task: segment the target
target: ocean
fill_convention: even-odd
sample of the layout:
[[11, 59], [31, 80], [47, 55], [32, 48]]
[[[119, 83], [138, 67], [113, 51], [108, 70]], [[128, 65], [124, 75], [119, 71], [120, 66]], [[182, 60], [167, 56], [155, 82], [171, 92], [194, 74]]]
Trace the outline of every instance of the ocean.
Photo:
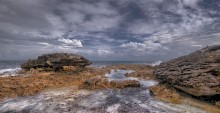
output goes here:
[[92, 66], [97, 67], [101, 67], [111, 65], [126, 64], [139, 64], [146, 65], [150, 65], [154, 66], [160, 64], [162, 61], [151, 62], [147, 61], [92, 61], [91, 67]]
[[16, 76], [16, 72], [20, 70], [21, 69], [20, 66], [23, 62], [24, 64], [24, 61], [0, 61], [0, 75], [1, 77], [10, 76]]
[[[26, 61], [0, 61], [0, 76], [16, 76], [16, 72], [20, 70], [21, 69], [20, 66], [21, 64], [25, 62]], [[92, 61], [92, 62], [91, 66], [99, 68], [110, 65], [125, 64], [136, 64], [151, 65], [155, 66], [156, 65], [160, 64], [162, 61], [151, 62], [143, 61]]]

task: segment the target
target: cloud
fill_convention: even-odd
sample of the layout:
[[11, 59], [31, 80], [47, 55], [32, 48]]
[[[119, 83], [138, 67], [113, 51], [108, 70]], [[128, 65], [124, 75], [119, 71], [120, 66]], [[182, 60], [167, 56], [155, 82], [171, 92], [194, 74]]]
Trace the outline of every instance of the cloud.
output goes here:
[[83, 24], [82, 23], [82, 28], [83, 26], [84, 30], [91, 31], [105, 31], [106, 29], [110, 29], [117, 28], [118, 25], [121, 20], [122, 19], [118, 16], [112, 17], [111, 18], [104, 16], [94, 16], [91, 20], [86, 22]]
[[63, 43], [62, 45], [66, 47], [70, 46], [77, 47], [83, 47], [83, 46], [80, 40], [72, 39], [73, 40], [70, 39], [65, 39], [63, 38], [56, 40]]
[[[150, 41], [146, 41], [143, 43], [131, 42], [124, 44], [120, 45], [120, 47], [124, 48], [132, 52], [139, 52], [146, 55], [149, 54], [154, 54], [154, 51], [157, 51], [159, 48], [160, 50], [163, 49], [163, 50], [168, 49], [164, 47], [159, 43]], [[159, 54], [156, 52], [155, 52], [155, 54]]]
[[46, 46], [49, 46], [52, 45], [46, 42], [38, 42], [38, 44]]
[[208, 45], [219, 44], [220, 20], [219, 22], [220, 14], [219, 12], [220, 8], [220, 2], [216, 0], [210, 1], [209, 5], [203, 0], [119, 0], [106, 0], [102, 1], [98, 0], [70, 0], [66, 1], [58, 0], [15, 0], [8, 0], [6, 1], [2, 0], [0, 3], [0, 60], [11, 59], [25, 59], [35, 57], [43, 53], [62, 52], [72, 52], [81, 54], [91, 59], [106, 60], [116, 60], [120, 59], [125, 60], [150, 60], [169, 59], [181, 55], [186, 54]]
[[183, 4], [187, 6], [194, 7], [196, 7], [199, 1], [200, 2], [202, 0], [182, 0]]
[[90, 3], [79, 1], [77, 1], [70, 4], [68, 3], [60, 5], [63, 6], [59, 9], [63, 12], [65, 12], [64, 17], [70, 25], [72, 30], [83, 31], [88, 32], [104, 31], [108, 29], [110, 29], [117, 28], [123, 17], [118, 12], [118, 11], [111, 7], [108, 3], [109, 2], [102, 1], [100, 2]]
[[101, 56], [110, 55], [114, 53], [113, 51], [105, 50], [98, 50], [98, 54]]
[[[162, 44], [168, 46], [168, 44], [170, 44], [175, 43], [178, 39], [178, 41], [182, 41], [184, 44], [193, 41], [198, 41], [199, 36], [191, 38], [193, 37], [191, 36], [199, 35], [206, 27], [210, 25], [216, 21], [216, 18], [211, 17], [202, 9], [197, 5], [200, 0], [179, 0], [175, 2], [173, 2], [161, 7], [165, 10], [159, 10], [161, 9], [160, 4], [156, 3], [154, 3], [153, 9], [151, 6], [147, 7], [143, 7], [143, 9], [148, 16], [148, 10], [152, 10], [156, 12], [152, 14], [150, 12], [150, 17], [154, 19], [151, 21], [145, 21], [144, 19], [140, 19], [131, 23], [129, 27], [128, 26], [128, 31], [136, 35], [150, 35], [148, 36], [143, 36], [145, 42], [151, 42], [158, 41]], [[189, 6], [195, 9], [192, 9], [194, 10], [185, 7], [185, 6]], [[188, 39], [190, 39], [187, 41], [183, 41], [183, 40]], [[168, 13], [163, 13], [165, 12], [170, 12]], [[194, 47], [196, 46], [192, 45], [190, 45]], [[171, 21], [168, 20], [173, 20]]]
[[198, 47], [202, 47], [202, 45], [192, 45], [190, 46]]
[[161, 25], [157, 25], [153, 23], [147, 22], [142, 21], [144, 20], [139, 20], [135, 22], [129, 26], [128, 31], [134, 34], [151, 34], [157, 32], [158, 29], [159, 31], [160, 27], [159, 26]]

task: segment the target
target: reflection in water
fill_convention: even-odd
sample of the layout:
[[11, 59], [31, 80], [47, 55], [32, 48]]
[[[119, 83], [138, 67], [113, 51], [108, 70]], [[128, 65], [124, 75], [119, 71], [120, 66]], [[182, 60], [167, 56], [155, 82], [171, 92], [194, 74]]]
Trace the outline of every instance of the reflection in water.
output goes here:
[[127, 74], [134, 72], [133, 70], [111, 70], [111, 72], [106, 74], [105, 73], [106, 78], [107, 76], [109, 81], [114, 81], [112, 80], [116, 81], [131, 80], [137, 80], [137, 78], [130, 77], [126, 77], [125, 74], [129, 73]]
[[104, 75], [109, 78], [107, 79], [110, 81], [118, 81], [131, 80], [135, 80], [139, 81], [139, 82], [142, 88], [143, 87], [145, 88], [156, 85], [157, 83], [158, 85], [158, 82], [154, 80], [139, 80], [138, 78], [130, 77], [126, 77], [125, 74], [129, 74], [136, 71], [131, 70], [120, 70], [116, 69], [118, 70], [111, 70], [111, 72]]

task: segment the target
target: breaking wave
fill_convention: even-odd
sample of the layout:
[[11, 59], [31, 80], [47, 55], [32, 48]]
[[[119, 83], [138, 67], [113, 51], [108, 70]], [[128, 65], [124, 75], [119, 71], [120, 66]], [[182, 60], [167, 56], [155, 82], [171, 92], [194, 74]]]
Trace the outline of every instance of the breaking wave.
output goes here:
[[156, 66], [161, 64], [162, 62], [163, 61], [160, 60], [156, 61], [150, 64], [152, 66]]
[[10, 68], [6, 69], [0, 69], [0, 77], [14, 76], [16, 76], [18, 71], [22, 69], [20, 68]]

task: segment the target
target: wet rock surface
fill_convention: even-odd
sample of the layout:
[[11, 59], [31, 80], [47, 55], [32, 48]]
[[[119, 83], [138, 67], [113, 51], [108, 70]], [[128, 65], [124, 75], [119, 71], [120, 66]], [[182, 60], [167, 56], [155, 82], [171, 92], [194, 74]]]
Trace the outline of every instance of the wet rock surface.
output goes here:
[[166, 82], [170, 84], [174, 87], [181, 90], [186, 92], [195, 96], [209, 96], [218, 95], [220, 99], [220, 49], [220, 45], [217, 46], [209, 46], [188, 55], [174, 59], [170, 61], [163, 63], [157, 67], [156, 71], [155, 72], [156, 75], [161, 81]]
[[7, 100], [0, 102], [0, 113], [6, 113], [10, 112], [15, 113], [44, 113], [46, 112], [51, 113], [55, 113], [68, 112], [73, 113], [77, 112], [84, 113], [110, 113], [108, 112], [115, 113], [186, 113], [184, 112], [191, 113], [208, 113], [201, 109], [188, 105], [177, 105], [169, 103], [166, 103], [156, 100], [150, 96], [149, 90], [143, 90], [139, 88], [128, 88], [122, 89], [106, 90], [94, 91], [80, 90], [76, 90], [73, 88], [66, 88], [68, 89], [63, 88], [63, 89], [47, 91], [42, 93], [35, 96], [31, 96]]
[[41, 68], [49, 70], [75, 70], [75, 69], [84, 67], [91, 64], [91, 62], [82, 56], [78, 55], [79, 54], [67, 53], [54, 53], [50, 54], [45, 54], [41, 56], [40, 55], [37, 59], [29, 60], [21, 65], [22, 70], [23, 69], [30, 70], [32, 68], [36, 69], [37, 68]]

